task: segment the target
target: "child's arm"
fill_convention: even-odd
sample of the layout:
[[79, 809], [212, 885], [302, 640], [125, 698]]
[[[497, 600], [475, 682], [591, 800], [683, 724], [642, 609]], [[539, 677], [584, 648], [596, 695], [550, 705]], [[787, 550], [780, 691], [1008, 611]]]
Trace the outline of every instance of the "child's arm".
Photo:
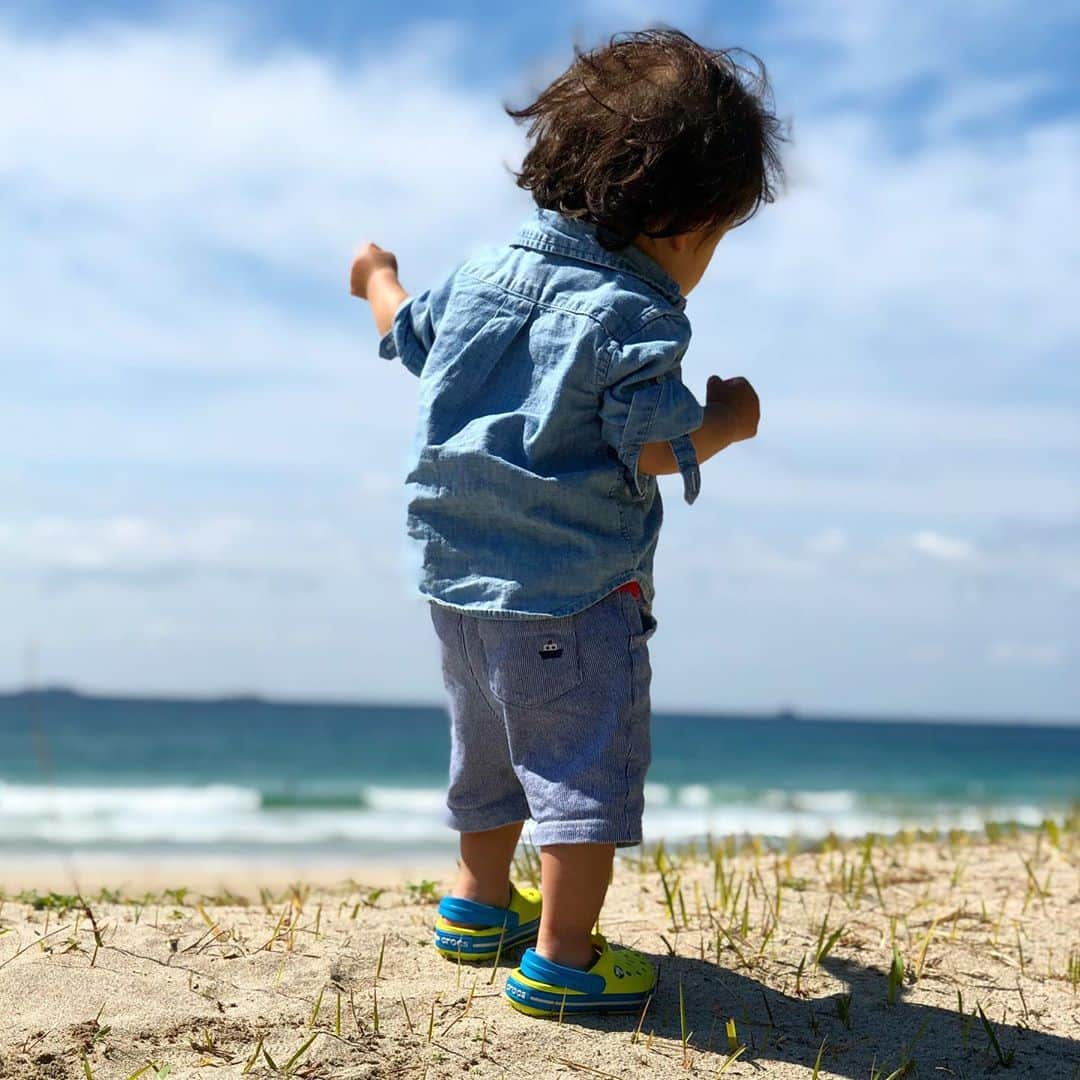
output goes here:
[[408, 295], [398, 280], [396, 257], [389, 251], [382, 249], [373, 243], [367, 243], [357, 253], [351, 266], [350, 283], [352, 295], [369, 300], [378, 333], [383, 336], [390, 330], [396, 310]]
[[[725, 380], [713, 375], [708, 381], [704, 421], [701, 427], [689, 434], [700, 464], [733, 443], [756, 436], [760, 415], [760, 404], [756, 393], [746, 379], [739, 377]], [[663, 475], [677, 473], [679, 469], [669, 444], [665, 442], [651, 442], [642, 447], [638, 463], [639, 472], [654, 475]]]

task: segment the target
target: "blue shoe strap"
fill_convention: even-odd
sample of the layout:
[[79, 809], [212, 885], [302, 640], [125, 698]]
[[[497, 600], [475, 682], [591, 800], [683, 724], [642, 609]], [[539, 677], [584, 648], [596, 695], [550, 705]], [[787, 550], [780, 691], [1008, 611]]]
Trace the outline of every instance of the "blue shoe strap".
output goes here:
[[513, 930], [518, 927], [520, 919], [518, 913], [506, 908], [499, 908], [460, 898], [450, 896], [441, 898], [438, 908], [438, 914], [452, 921], [485, 927], [489, 926]]
[[552, 962], [541, 956], [532, 948], [528, 948], [520, 961], [520, 969], [523, 975], [538, 982], [580, 991], [587, 994], [603, 994], [607, 983], [603, 976]]

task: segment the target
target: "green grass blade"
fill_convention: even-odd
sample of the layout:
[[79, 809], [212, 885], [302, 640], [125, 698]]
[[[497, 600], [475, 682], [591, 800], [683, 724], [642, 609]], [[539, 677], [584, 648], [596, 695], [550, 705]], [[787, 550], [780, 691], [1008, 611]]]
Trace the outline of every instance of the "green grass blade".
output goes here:
[[320, 1033], [316, 1032], [310, 1036], [285, 1064], [283, 1071], [287, 1077], [290, 1073], [292, 1068], [307, 1051], [318, 1037]]

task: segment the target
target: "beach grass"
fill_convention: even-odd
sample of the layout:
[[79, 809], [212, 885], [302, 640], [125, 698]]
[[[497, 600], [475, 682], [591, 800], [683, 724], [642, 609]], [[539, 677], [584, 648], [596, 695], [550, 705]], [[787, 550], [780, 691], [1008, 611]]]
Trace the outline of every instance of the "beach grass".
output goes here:
[[[602, 920], [608, 936], [651, 954], [661, 970], [658, 989], [637, 1016], [535, 1020], [510, 1010], [500, 991], [521, 950], [500, 950], [495, 962], [476, 967], [438, 957], [431, 942], [432, 904], [446, 883], [431, 876], [378, 887], [358, 881], [257, 890], [236, 879], [206, 892], [179, 884], [167, 890], [9, 891], [0, 903], [0, 1079], [37, 1080], [235, 1076], [317, 1078], [582, 1076], [844, 1078], [1031, 1075], [1050, 1080], [1080, 1078], [1080, 817], [1074, 814], [1031, 830], [1003, 822], [976, 833], [905, 833], [802, 845], [733, 837], [711, 838], [681, 847], [657, 844], [620, 857]], [[520, 882], [538, 875], [537, 853], [523, 845], [514, 864]]]

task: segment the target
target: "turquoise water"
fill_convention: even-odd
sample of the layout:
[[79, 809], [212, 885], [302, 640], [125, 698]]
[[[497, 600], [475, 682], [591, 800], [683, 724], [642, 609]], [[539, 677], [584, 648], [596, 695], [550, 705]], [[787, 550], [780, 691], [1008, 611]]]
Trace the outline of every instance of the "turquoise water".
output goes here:
[[[348, 855], [359, 852], [391, 857], [450, 851], [454, 840], [439, 821], [448, 749], [445, 713], [440, 708], [285, 704], [244, 699], [212, 701], [89, 698], [63, 692], [0, 697], [0, 852], [67, 851], [132, 854], [171, 853]], [[1080, 797], [1080, 728], [814, 718], [660, 714], [653, 721], [654, 759], [647, 792], [646, 839], [679, 839], [733, 833], [816, 838], [831, 831], [851, 835], [909, 827], [976, 828], [987, 820], [1015, 820], [1029, 825], [1066, 812]]]

